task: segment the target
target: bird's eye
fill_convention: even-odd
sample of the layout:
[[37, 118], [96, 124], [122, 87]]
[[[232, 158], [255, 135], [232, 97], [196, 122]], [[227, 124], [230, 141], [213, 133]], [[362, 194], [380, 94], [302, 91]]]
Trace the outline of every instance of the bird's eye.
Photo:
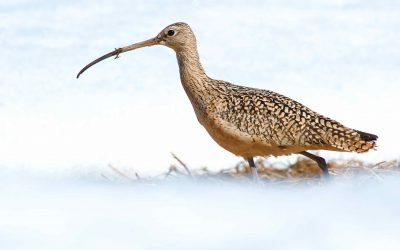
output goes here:
[[167, 35], [169, 36], [173, 36], [175, 33], [175, 31], [173, 30], [168, 30]]

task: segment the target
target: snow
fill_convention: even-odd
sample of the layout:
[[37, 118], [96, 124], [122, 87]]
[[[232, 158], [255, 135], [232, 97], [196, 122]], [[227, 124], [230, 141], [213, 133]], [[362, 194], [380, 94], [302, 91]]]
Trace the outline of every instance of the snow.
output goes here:
[[2, 249], [219, 249], [399, 249], [400, 217], [398, 213], [400, 207], [399, 184], [395, 177], [386, 177], [382, 183], [378, 179], [366, 181], [360, 176], [350, 180], [336, 179], [330, 183], [311, 185], [298, 185], [294, 186], [267, 184], [263, 186], [257, 186], [244, 182], [210, 182], [190, 180], [165, 181], [153, 184], [129, 183], [95, 178], [95, 172], [87, 176], [62, 178], [51, 175], [25, 174], [12, 170], [0, 172], [1, 179], [0, 186], [0, 244]]

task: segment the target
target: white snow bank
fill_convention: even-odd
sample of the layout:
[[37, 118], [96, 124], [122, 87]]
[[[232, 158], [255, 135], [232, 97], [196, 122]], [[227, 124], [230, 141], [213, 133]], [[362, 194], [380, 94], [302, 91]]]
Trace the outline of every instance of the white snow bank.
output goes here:
[[157, 185], [143, 184], [128, 184], [88, 178], [56, 178], [2, 171], [0, 175], [0, 249], [157, 249], [397, 249], [400, 244], [399, 188], [400, 184], [394, 178], [379, 182], [362, 182], [358, 179], [344, 181], [334, 181], [325, 185], [289, 187], [269, 185], [262, 187], [256, 187], [242, 183], [228, 183], [222, 184], [191, 181], [181, 181], [165, 182]]

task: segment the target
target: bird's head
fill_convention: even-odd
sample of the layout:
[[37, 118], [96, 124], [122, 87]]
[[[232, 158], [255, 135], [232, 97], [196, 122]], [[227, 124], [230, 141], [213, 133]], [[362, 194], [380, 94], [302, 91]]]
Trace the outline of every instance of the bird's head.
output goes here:
[[87, 65], [78, 73], [77, 78], [85, 71], [90, 67], [99, 62], [107, 58], [114, 56], [116, 58], [122, 53], [144, 47], [156, 45], [164, 45], [173, 49], [177, 52], [184, 50], [187, 48], [191, 48], [196, 45], [196, 40], [194, 35], [189, 25], [183, 22], [179, 22], [170, 25], [163, 29], [156, 37], [140, 42], [124, 47], [116, 49], [113, 51], [104, 55], [93, 61]]
[[159, 44], [164, 45], [173, 49], [176, 51], [179, 51], [184, 49], [187, 47], [191, 47], [191, 45], [195, 45], [196, 42], [195, 37], [189, 25], [185, 23], [179, 22], [180, 23], [175, 23], [170, 25], [165, 28], [158, 34], [156, 38], [160, 40]]

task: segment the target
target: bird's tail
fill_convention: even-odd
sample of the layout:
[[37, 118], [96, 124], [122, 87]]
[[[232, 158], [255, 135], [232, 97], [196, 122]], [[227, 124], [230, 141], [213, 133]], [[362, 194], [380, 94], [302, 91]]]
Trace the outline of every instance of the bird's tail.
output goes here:
[[339, 123], [335, 121], [325, 117], [325, 126], [323, 127], [325, 131], [325, 137], [328, 144], [340, 151], [355, 152], [360, 153], [365, 152], [376, 147], [376, 141], [378, 137], [376, 135], [364, 132], [346, 127]]
[[368, 133], [357, 130], [354, 130], [357, 134], [353, 139], [351, 144], [349, 148], [352, 151], [360, 153], [365, 152], [376, 147], [376, 141], [378, 138], [378, 136], [373, 134]]

